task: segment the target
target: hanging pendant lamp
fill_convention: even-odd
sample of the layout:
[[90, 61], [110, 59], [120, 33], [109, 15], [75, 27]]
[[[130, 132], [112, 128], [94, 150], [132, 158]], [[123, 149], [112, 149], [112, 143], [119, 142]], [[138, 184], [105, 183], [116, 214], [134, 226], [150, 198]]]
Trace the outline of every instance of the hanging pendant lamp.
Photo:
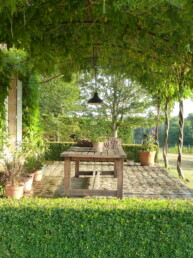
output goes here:
[[93, 97], [90, 99], [89, 99], [87, 103], [93, 105], [99, 105], [103, 104], [103, 100], [99, 98], [98, 94], [99, 93], [95, 92]]
[[94, 96], [90, 99], [89, 99], [87, 103], [91, 105], [101, 105], [103, 104], [103, 100], [99, 98], [98, 94], [96, 88], [97, 90], [97, 73], [96, 68], [97, 70], [96, 61], [97, 56], [96, 58], [95, 56], [95, 50], [93, 45], [93, 63], [95, 75], [95, 89]]

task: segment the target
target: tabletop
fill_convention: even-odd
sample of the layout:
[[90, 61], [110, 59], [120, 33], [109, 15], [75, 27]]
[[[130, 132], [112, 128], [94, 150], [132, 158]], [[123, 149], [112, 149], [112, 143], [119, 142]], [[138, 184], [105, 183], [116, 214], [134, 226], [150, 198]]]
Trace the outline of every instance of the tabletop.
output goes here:
[[127, 157], [124, 151], [121, 146], [113, 150], [105, 150], [102, 152], [95, 152], [92, 147], [86, 147], [72, 146], [71, 148], [66, 151], [60, 154], [62, 155], [59, 156], [64, 157], [78, 157], [82, 158], [86, 157], [102, 158], [120, 158], [124, 159]]

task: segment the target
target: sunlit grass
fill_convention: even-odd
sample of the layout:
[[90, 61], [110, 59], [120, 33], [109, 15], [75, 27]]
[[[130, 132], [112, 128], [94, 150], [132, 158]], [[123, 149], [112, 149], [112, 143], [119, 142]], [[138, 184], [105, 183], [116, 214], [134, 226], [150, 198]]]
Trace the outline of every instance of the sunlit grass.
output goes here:
[[[185, 146], [183, 148], [183, 153], [186, 154], [193, 154], [193, 147], [189, 147]], [[178, 152], [178, 146], [177, 145], [172, 147], [171, 146], [168, 150], [168, 153], [173, 153], [177, 154]]]
[[[187, 154], [183, 153], [182, 158], [182, 169], [186, 178], [188, 181], [179, 178], [179, 176], [177, 170], [177, 153], [168, 153], [169, 167], [170, 168], [166, 170], [173, 175], [175, 177], [179, 179], [190, 187], [193, 188], [193, 155], [191, 154]], [[163, 168], [164, 166], [164, 164], [162, 150], [160, 148], [159, 158], [160, 164]]]

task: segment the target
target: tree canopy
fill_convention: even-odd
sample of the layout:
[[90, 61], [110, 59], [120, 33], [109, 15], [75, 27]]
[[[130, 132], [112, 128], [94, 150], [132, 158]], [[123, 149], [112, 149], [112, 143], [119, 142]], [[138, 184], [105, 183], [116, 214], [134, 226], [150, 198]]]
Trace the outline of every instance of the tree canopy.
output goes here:
[[124, 126], [124, 121], [128, 121], [125, 123], [135, 126], [136, 121], [143, 123], [144, 121], [143, 117], [150, 112], [150, 106], [152, 106], [152, 101], [150, 96], [145, 89], [135, 82], [128, 79], [124, 76], [120, 74], [108, 75], [110, 74], [99, 72], [96, 84], [95, 86], [92, 76], [92, 72], [90, 75], [86, 74], [83, 75], [80, 80], [80, 85], [82, 89], [82, 96], [88, 100], [88, 93], [91, 97], [91, 93], [96, 91], [100, 92], [100, 96], [103, 100], [104, 104], [100, 105], [96, 108], [96, 106], [89, 105], [85, 111], [85, 115], [89, 114], [94, 117], [94, 116], [99, 115], [112, 122], [111, 123], [112, 136], [117, 137], [118, 128]]

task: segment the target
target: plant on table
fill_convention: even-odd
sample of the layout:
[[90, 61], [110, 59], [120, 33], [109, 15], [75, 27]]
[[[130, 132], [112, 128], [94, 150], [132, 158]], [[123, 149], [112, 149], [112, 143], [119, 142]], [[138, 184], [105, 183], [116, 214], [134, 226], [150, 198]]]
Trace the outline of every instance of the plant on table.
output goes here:
[[92, 143], [93, 142], [106, 142], [107, 140], [108, 139], [103, 136], [102, 136], [94, 135], [94, 134], [90, 137]]
[[101, 130], [100, 126], [97, 121], [98, 120], [94, 120], [94, 122], [93, 120], [90, 126], [90, 130], [88, 134], [88, 136], [90, 139], [93, 145], [93, 147], [94, 151], [98, 152], [102, 152], [104, 147], [104, 142], [107, 141], [107, 140], [103, 132], [101, 132]]
[[105, 142], [108, 140], [104, 137], [102, 137], [95, 134], [94, 133], [91, 137], [91, 143], [92, 141], [94, 151], [98, 152], [102, 152], [104, 148], [104, 142]]

